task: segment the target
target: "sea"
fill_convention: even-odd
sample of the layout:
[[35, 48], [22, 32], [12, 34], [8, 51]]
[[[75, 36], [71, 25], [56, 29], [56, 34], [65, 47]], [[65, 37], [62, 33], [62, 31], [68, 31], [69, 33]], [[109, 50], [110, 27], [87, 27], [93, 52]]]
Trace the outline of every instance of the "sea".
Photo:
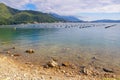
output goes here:
[[[91, 62], [93, 58], [94, 59], [99, 60], [98, 63], [105, 65], [105, 64], [113, 66], [120, 66], [120, 23], [41, 23], [39, 24], [30, 24], [10, 25], [1, 25], [0, 28], [0, 52], [5, 54], [5, 51], [11, 51], [12, 54], [18, 53], [19, 54], [22, 56], [21, 60], [28, 61], [38, 65], [40, 64], [42, 65], [46, 62], [50, 60], [52, 58], [54, 58], [58, 60], [58, 62], [69, 61], [77, 65], [85, 65]], [[29, 49], [32, 49], [36, 52], [32, 54], [30, 54], [26, 53], [25, 51]], [[12, 47], [15, 47], [15, 49], [12, 49]]]

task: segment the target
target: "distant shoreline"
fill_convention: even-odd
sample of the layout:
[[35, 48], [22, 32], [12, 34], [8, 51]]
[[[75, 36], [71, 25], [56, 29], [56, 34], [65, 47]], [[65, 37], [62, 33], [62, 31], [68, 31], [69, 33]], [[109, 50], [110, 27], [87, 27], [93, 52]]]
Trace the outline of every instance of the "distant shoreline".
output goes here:
[[61, 24], [59, 23], [64, 24], [70, 24], [68, 23], [72, 24], [70, 23], [77, 24], [96, 24], [94, 23], [101, 24], [119, 24], [120, 22], [54, 22], [50, 23], [47, 22], [43, 23], [33, 23], [23, 24], [25, 23], [19, 24], [0, 24], [0, 26], [8, 26], [12, 25], [10, 26], [19, 25], [32, 25], [45, 24]]

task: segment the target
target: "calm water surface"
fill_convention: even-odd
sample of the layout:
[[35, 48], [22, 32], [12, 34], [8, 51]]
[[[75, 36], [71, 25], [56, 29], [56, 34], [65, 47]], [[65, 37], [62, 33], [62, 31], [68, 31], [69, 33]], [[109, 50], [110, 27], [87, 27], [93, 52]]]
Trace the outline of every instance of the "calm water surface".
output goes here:
[[[118, 23], [109, 23], [111, 24], [105, 23], [50, 23], [52, 24], [47, 23], [45, 24], [34, 24], [24, 25], [4, 26], [0, 26], [0, 51], [8, 49], [11, 47], [16, 46], [16, 50], [13, 51], [21, 54], [28, 58], [30, 58], [31, 61], [38, 62], [42, 62], [49, 59], [51, 57], [56, 57], [57, 59], [64, 60], [69, 60], [74, 62], [77, 63], [83, 58], [84, 60], [88, 60], [95, 56], [96, 57], [106, 62], [110, 63], [111, 61], [114, 63], [118, 65], [120, 65], [120, 41], [120, 24]], [[26, 49], [32, 49], [30, 48], [35, 49], [35, 54], [32, 54], [30, 55], [26, 53], [25, 52]], [[117, 24], [115, 26], [105, 29], [106, 26], [113, 25], [113, 24]]]

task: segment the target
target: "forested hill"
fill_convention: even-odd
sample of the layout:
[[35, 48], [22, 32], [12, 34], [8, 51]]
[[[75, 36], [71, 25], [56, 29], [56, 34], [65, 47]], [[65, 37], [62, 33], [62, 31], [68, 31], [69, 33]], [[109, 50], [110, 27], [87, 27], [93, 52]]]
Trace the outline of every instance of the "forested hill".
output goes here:
[[25, 10], [19, 10], [9, 7], [2, 3], [0, 3], [0, 25], [3, 24], [19, 24], [26, 23], [24, 24], [29, 23], [38, 23], [36, 22], [40, 23], [45, 22], [50, 22], [48, 23], [53, 22], [54, 22], [65, 21], [58, 18], [56, 18], [51, 15], [47, 13], [37, 12], [39, 11]]

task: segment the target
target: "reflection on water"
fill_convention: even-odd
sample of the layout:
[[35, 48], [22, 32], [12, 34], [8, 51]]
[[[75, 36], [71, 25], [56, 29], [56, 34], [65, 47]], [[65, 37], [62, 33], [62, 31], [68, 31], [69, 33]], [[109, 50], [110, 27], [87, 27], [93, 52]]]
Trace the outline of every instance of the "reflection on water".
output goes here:
[[[3, 49], [11, 46], [17, 46], [18, 51], [22, 53], [24, 53], [25, 50], [29, 48], [31, 48], [35, 49], [36, 53], [37, 54], [33, 54], [33, 56], [32, 60], [35, 61], [39, 60], [39, 58], [44, 60], [46, 58], [53, 56], [55, 56], [61, 59], [61, 58], [70, 60], [74, 59], [75, 62], [80, 60], [77, 58], [80, 57], [80, 56], [88, 58], [94, 56], [98, 56], [101, 58], [105, 58], [103, 59], [110, 58], [108, 61], [111, 59], [117, 63], [118, 63], [119, 58], [118, 54], [119, 56], [120, 49], [119, 51], [120, 46], [120, 42], [119, 44], [120, 38], [120, 24], [116, 24], [116, 26], [106, 29], [104, 28], [107, 26], [113, 24], [98, 24], [94, 23], [90, 24], [80, 23], [55, 23], [53, 24], [45, 24], [29, 25], [25, 25], [7, 26], [0, 26], [3, 28], [0, 28], [0, 45], [1, 49]], [[8, 43], [6, 44], [1, 44], [3, 43]], [[39, 57], [43, 56], [42, 57], [42, 58]]]

